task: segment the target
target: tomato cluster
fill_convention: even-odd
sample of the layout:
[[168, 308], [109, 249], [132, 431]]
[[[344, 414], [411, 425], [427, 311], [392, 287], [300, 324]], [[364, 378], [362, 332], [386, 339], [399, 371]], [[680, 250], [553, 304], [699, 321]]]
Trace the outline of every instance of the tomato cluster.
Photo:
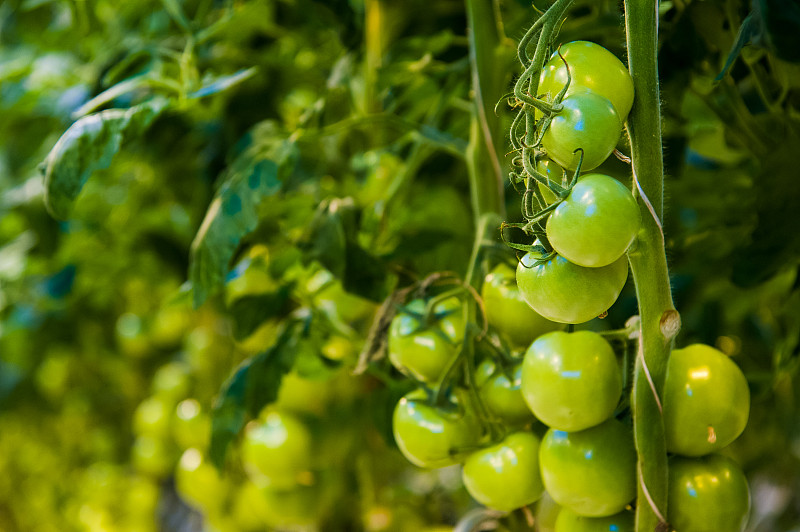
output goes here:
[[[469, 336], [470, 327], [479, 328], [465, 318], [473, 316], [469, 290], [459, 297], [440, 297], [427, 301], [416, 299], [401, 308], [389, 326], [389, 358], [401, 373], [413, 377], [422, 374], [415, 354], [420, 343], [431, 348], [427, 355], [441, 357], [440, 367], [461, 369], [416, 380], [420, 387], [403, 397], [396, 406], [393, 419], [394, 436], [399, 449], [410, 462], [429, 469], [462, 463], [463, 484], [475, 500], [493, 509], [507, 511], [539, 501], [546, 489], [558, 504], [582, 516], [608, 517], [622, 512], [635, 496], [635, 454], [630, 428], [612, 417], [622, 395], [621, 369], [611, 345], [595, 332], [562, 332], [563, 325], [543, 318], [523, 303], [508, 266], [501, 264], [488, 273], [481, 289], [484, 313], [494, 342]], [[441, 322], [458, 317], [461, 330], [448, 335]], [[471, 371], [470, 356], [478, 357], [475, 371]], [[490, 342], [496, 350], [480, 349]], [[544, 436], [541, 421], [550, 427]], [[426, 342], [410, 341], [420, 335]], [[470, 340], [473, 353], [463, 345]], [[410, 320], [414, 328], [402, 329]], [[525, 353], [513, 349], [528, 347]]]
[[[507, 266], [499, 265], [486, 276], [481, 292], [490, 337], [510, 350], [487, 355], [481, 348], [485, 339], [470, 337], [468, 330], [476, 329], [467, 290], [462, 296], [413, 301], [398, 312], [389, 328], [391, 361], [408, 377], [421, 374], [417, 359], [406, 354], [420, 349], [414, 341], [396, 342], [403, 331], [400, 325], [412, 319], [415, 326], [408, 334], [429, 338], [430, 356], [437, 355], [441, 368], [458, 369], [416, 380], [420, 387], [402, 398], [396, 406], [393, 419], [394, 435], [399, 449], [410, 462], [425, 469], [461, 464], [463, 484], [475, 500], [495, 510], [507, 511], [539, 501], [546, 492], [560, 510], [554, 526], [557, 532], [605, 530], [632, 531], [636, 489], [636, 456], [630, 423], [621, 407], [623, 394], [623, 369], [612, 345], [601, 334], [587, 330], [568, 332], [520, 303], [520, 295]], [[749, 394], [745, 378], [736, 365], [721, 352], [700, 344], [673, 351], [662, 398], [669, 459], [669, 519], [682, 531], [743, 530], [749, 509], [749, 492], [744, 475], [732, 460], [714, 453], [738, 437], [748, 420]], [[466, 342], [472, 342], [477, 363], [470, 379], [457, 380], [462, 369], [468, 369]], [[517, 349], [527, 333], [530, 341], [522, 356]], [[526, 332], [520, 316], [531, 324]]]
[[[641, 226], [640, 206], [629, 188], [614, 178], [600, 173], [580, 173], [599, 166], [614, 150], [633, 100], [633, 81], [623, 64], [607, 50], [593, 43], [579, 41], [562, 45], [541, 71], [535, 124], [540, 136], [532, 162], [520, 164], [529, 175], [523, 209], [527, 224], [513, 224], [538, 238], [532, 246], [512, 245], [526, 251], [514, 271], [502, 262], [486, 274], [479, 297], [471, 290], [414, 300], [402, 307], [389, 325], [388, 354], [393, 366], [421, 386], [398, 402], [393, 417], [395, 442], [411, 463], [428, 468], [462, 464], [463, 485], [475, 500], [495, 510], [510, 511], [541, 499], [545, 493], [559, 509], [554, 525], [556, 532], [611, 530], [633, 532], [637, 489], [637, 457], [628, 409], [623, 397], [623, 364], [604, 335], [587, 330], [564, 331], [565, 324], [581, 324], [601, 315], [615, 302], [628, 277], [627, 253]], [[722, 353], [708, 346], [694, 345], [672, 352], [662, 397], [667, 450], [671, 453], [669, 471], [669, 519], [679, 532], [742, 531], [749, 509], [749, 492], [744, 475], [734, 462], [715, 453], [739, 436], [747, 423], [749, 400], [748, 384], [738, 367]], [[530, 208], [532, 195], [541, 205], [537, 212]], [[567, 185], [567, 171], [575, 173]]]
[[[531, 344], [524, 356], [522, 378], [523, 397], [537, 418], [549, 427], [542, 441], [540, 456], [540, 469], [544, 486], [554, 501], [564, 509], [577, 515], [583, 521], [614, 516], [623, 512], [636, 495], [635, 474], [636, 455], [630, 426], [613, 418], [622, 395], [622, 371], [611, 345], [599, 334], [590, 331], [566, 332], [556, 331], [542, 335]], [[558, 530], [572, 530], [577, 524], [560, 524]], [[627, 522], [626, 513], [619, 516], [620, 522]]]
[[750, 509], [750, 496], [747, 481], [740, 467], [732, 459], [716, 453], [737, 438], [745, 428], [749, 416], [750, 396], [746, 379], [737, 365], [721, 351], [702, 344], [695, 344], [673, 351], [668, 362], [663, 398], [663, 409], [667, 450], [673, 454], [669, 463], [669, 520], [678, 531], [701, 532], [708, 530], [722, 530], [738, 532], [744, 529]]
[[[641, 224], [639, 206], [629, 189], [612, 177], [599, 173], [579, 174], [597, 167], [613, 152], [621, 135], [622, 126], [633, 103], [633, 82], [625, 66], [605, 48], [590, 42], [576, 41], [562, 45], [545, 65], [539, 76], [538, 97], [554, 109], [546, 116], [537, 110], [537, 128], [541, 134], [539, 149], [535, 154], [536, 164], [529, 178], [539, 182], [540, 211], [527, 216], [530, 222], [540, 225], [544, 231], [532, 230], [538, 239], [519, 263], [516, 274], [522, 297], [538, 313], [555, 322], [576, 324], [585, 322], [604, 313], [616, 300], [627, 279], [627, 262], [624, 255], [633, 242]], [[575, 173], [572, 182], [564, 189], [567, 171]]]

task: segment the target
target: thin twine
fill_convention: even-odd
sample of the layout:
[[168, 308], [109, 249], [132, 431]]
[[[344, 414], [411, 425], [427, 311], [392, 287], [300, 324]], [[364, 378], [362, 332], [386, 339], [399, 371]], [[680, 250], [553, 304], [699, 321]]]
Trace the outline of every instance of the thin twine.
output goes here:
[[[640, 358], [644, 372], [656, 403], [660, 414], [663, 415], [663, 407], [647, 364], [643, 351], [643, 345], [640, 340], [637, 355]], [[652, 204], [642, 188], [640, 183], [636, 174], [635, 168], [632, 167], [633, 180], [640, 195], [658, 228], [663, 242], [664, 238], [663, 228], [660, 220]], [[667, 524], [666, 520], [652, 498], [644, 480], [641, 462], [637, 462], [638, 475], [642, 491], [651, 509], [658, 519], [661, 524]]]
[[[660, 232], [662, 242], [664, 242], [664, 236], [662, 224], [652, 204], [642, 188], [637, 176], [636, 169], [632, 165], [632, 178], [641, 198], [647, 207]], [[660, 413], [663, 415], [663, 410], [661, 402], [644, 356], [642, 343], [640, 340], [637, 356], [641, 358], [642, 366], [657, 405]]]
[[642, 472], [641, 463], [637, 461], [638, 474], [642, 491], [647, 501], [653, 512], [657, 517], [662, 524], [666, 524], [667, 522], [663, 515], [658, 508], [652, 498], [648, 490], [644, 480]]
[[663, 229], [660, 218], [658, 216], [652, 204], [642, 188], [637, 176], [636, 172], [635, 167], [632, 166], [632, 171], [633, 181], [641, 197], [648, 209], [652, 217], [658, 226], [662, 241], [664, 241], [664, 234]]
[[643, 352], [643, 345], [640, 339], [639, 346], [637, 350], [637, 357], [639, 357], [641, 361], [644, 372], [652, 392], [658, 408], [661, 415], [663, 415], [663, 409], [661, 401], [656, 389], [655, 385], [646, 362]]

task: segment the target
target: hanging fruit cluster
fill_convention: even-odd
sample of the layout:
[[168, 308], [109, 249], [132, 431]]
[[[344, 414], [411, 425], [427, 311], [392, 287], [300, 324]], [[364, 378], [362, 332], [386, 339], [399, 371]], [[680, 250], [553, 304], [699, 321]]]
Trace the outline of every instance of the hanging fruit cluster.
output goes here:
[[[509, 244], [525, 252], [517, 269], [517, 281], [524, 298], [532, 308], [550, 320], [565, 323], [582, 323], [604, 313], [617, 299], [627, 278], [626, 251], [633, 242], [641, 224], [641, 216], [636, 200], [627, 187], [612, 177], [598, 173], [580, 173], [596, 168], [614, 152], [621, 135], [622, 125], [633, 103], [633, 82], [625, 66], [609, 51], [595, 43], [578, 41], [560, 45], [538, 74], [528, 67], [515, 86], [515, 104], [521, 107], [511, 127], [511, 142], [516, 154], [511, 179], [514, 186], [524, 185], [522, 210], [526, 222], [506, 225], [519, 228], [536, 241], [532, 245]], [[524, 40], [519, 50], [522, 58], [526, 52]]]
[[[628, 272], [627, 251], [635, 243], [646, 198], [638, 198], [619, 179], [593, 171], [615, 151], [634, 98], [633, 81], [624, 64], [606, 48], [584, 40], [553, 46], [559, 13], [546, 13], [521, 41], [518, 54], [525, 70], [516, 83], [511, 104], [520, 109], [511, 126], [511, 144], [515, 154], [511, 182], [522, 194], [523, 222], [503, 225], [521, 230], [533, 243], [506, 243], [523, 253], [515, 271], [503, 261], [486, 275], [479, 296], [466, 287], [425, 295], [402, 305], [389, 326], [388, 353], [393, 365], [419, 385], [398, 403], [394, 413], [394, 435], [401, 452], [416, 466], [432, 468], [461, 463], [463, 483], [475, 500], [495, 510], [512, 511], [541, 499], [546, 492], [559, 508], [555, 532], [597, 530], [634, 531], [634, 507], [650, 502], [637, 499], [637, 456], [626, 395], [629, 369], [626, 355], [634, 349], [636, 321], [627, 330], [599, 333], [572, 327], [604, 315], [625, 286]], [[746, 379], [737, 365], [717, 349], [697, 344], [672, 352], [660, 402], [669, 454], [669, 513], [665, 518], [679, 532], [742, 531], [751, 505], [745, 476], [733, 460], [717, 453], [741, 434], [747, 422], [750, 401]], [[527, 48], [536, 34], [540, 37], [532, 58]]]

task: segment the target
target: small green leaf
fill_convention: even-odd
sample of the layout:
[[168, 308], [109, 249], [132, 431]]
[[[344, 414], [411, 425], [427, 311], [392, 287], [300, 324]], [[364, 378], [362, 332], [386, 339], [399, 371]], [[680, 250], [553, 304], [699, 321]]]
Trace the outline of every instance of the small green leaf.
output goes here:
[[166, 100], [156, 99], [127, 109], [110, 109], [86, 116], [75, 122], [61, 137], [48, 155], [44, 163], [45, 195], [45, 202], [49, 211], [54, 217], [63, 219], [67, 217], [72, 205], [86, 182], [94, 171], [107, 168], [123, 143], [142, 134], [152, 122], [167, 106]]
[[222, 468], [228, 447], [244, 427], [246, 420], [256, 416], [266, 406], [276, 400], [283, 376], [292, 369], [298, 350], [298, 342], [301, 342], [302, 323], [294, 322], [285, 329], [274, 344], [268, 350], [253, 357], [242, 363], [232, 376], [223, 386], [212, 412], [212, 428], [210, 450], [211, 460], [218, 468]]
[[336, 198], [322, 204], [316, 213], [309, 226], [307, 236], [303, 243], [303, 248], [307, 255], [308, 260], [317, 260], [337, 278], [343, 278], [345, 269], [345, 251], [347, 240], [346, 218], [350, 218], [344, 212], [350, 213], [354, 208], [352, 200]]
[[759, 35], [762, 30], [760, 16], [750, 13], [743, 21], [738, 33], [736, 40], [733, 45], [722, 70], [713, 81], [717, 82], [721, 81], [727, 73], [733, 64], [735, 60], [740, 54], [743, 47]]
[[291, 285], [284, 285], [274, 291], [260, 294], [248, 295], [237, 299], [231, 303], [229, 311], [234, 319], [234, 338], [240, 341], [246, 338], [268, 319], [280, 315], [286, 306], [291, 292]]
[[247, 69], [243, 69], [231, 75], [219, 77], [207, 82], [201, 88], [187, 96], [189, 98], [200, 98], [224, 91], [250, 78], [255, 75], [257, 71], [257, 67], [252, 67]]
[[463, 158], [467, 148], [468, 143], [462, 139], [428, 125], [421, 125], [416, 133], [422, 138], [431, 144], [459, 158]]
[[160, 0], [165, 9], [181, 29], [188, 33], [191, 33], [191, 26], [183, 11], [181, 6], [178, 0]]

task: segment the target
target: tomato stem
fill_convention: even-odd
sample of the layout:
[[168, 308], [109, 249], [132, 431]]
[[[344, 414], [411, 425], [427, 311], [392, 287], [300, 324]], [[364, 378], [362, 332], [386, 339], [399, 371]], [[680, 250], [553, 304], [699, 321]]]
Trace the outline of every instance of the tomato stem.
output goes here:
[[477, 231], [483, 215], [493, 213], [501, 217], [505, 216], [503, 161], [501, 139], [501, 122], [494, 110], [495, 104], [504, 92], [508, 68], [501, 58], [505, 55], [503, 30], [493, 0], [465, 0], [468, 22], [469, 54], [472, 77], [472, 87], [475, 95], [473, 115], [470, 126], [470, 141], [467, 149], [466, 158], [474, 220]]
[[626, 125], [630, 139], [634, 189], [638, 194], [643, 223], [637, 238], [637, 245], [629, 251], [628, 256], [635, 284], [640, 316], [638, 349], [636, 356], [631, 404], [633, 416], [635, 444], [638, 456], [638, 501], [636, 513], [636, 532], [649, 532], [666, 527], [667, 503], [667, 454], [659, 395], [663, 388], [667, 363], [677, 326], [665, 333], [661, 326], [662, 316], [676, 315], [670, 289], [661, 219], [663, 211], [663, 163], [657, 59], [657, 38], [658, 20], [657, 3], [650, 0], [625, 0], [625, 22], [627, 37], [629, 68], [634, 84], [635, 99]]
[[491, 212], [483, 214], [479, 220], [471, 254], [469, 265], [465, 277], [465, 283], [479, 288], [482, 278], [479, 266], [483, 249], [491, 246], [495, 243], [492, 238], [494, 231], [501, 225], [502, 219], [497, 213]]

